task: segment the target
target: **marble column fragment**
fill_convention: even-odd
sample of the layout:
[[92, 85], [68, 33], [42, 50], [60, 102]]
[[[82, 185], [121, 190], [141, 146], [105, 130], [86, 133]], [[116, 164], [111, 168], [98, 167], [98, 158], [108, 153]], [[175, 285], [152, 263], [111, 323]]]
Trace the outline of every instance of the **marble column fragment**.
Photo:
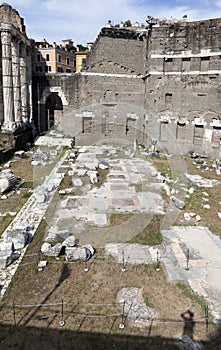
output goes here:
[[29, 90], [28, 92], [27, 76], [27, 72], [26, 53], [26, 46], [23, 44], [21, 44], [20, 49], [20, 69], [21, 89], [21, 96], [22, 116], [22, 121], [25, 123], [27, 123], [29, 118], [28, 117], [28, 96]]
[[15, 128], [14, 109], [14, 105], [13, 101], [14, 97], [13, 89], [12, 66], [12, 61], [11, 38], [11, 34], [10, 30], [5, 29], [1, 31], [2, 53], [2, 76], [3, 92], [4, 114], [4, 120], [2, 129], [6, 131], [13, 131]]
[[11, 42], [12, 48], [12, 64], [13, 82], [14, 102], [15, 125], [18, 127], [22, 125], [22, 116], [21, 95], [21, 89], [20, 68], [19, 47], [19, 41], [15, 39]]
[[27, 80], [28, 92], [28, 97], [29, 115], [29, 121], [32, 125], [33, 128], [34, 126], [33, 114], [32, 97], [32, 62], [31, 49], [29, 46], [27, 49], [27, 76], [28, 82]]

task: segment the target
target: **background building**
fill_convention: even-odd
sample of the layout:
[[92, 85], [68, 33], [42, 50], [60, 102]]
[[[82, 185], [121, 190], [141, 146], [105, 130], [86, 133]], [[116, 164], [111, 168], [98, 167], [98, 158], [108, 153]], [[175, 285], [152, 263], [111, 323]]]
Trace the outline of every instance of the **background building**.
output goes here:
[[50, 44], [45, 39], [41, 42], [35, 42], [35, 48], [33, 58], [33, 67], [34, 73], [74, 73], [76, 70], [76, 61], [75, 54], [76, 48], [73, 44], [73, 42], [71, 39], [63, 40], [61, 45], [57, 45], [56, 43]]

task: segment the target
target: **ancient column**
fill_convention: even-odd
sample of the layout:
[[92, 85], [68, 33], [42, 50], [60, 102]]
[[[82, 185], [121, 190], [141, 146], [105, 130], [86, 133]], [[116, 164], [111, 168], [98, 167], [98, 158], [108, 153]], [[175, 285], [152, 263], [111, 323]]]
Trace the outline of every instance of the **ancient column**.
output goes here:
[[2, 53], [2, 78], [3, 92], [4, 114], [4, 122], [1, 130], [9, 131], [13, 131], [15, 129], [14, 110], [14, 105], [13, 100], [14, 96], [13, 91], [12, 66], [12, 61], [11, 56], [12, 58], [11, 45], [11, 34], [10, 29], [5, 28], [1, 31]]
[[27, 76], [27, 72], [26, 53], [26, 46], [23, 44], [21, 44], [20, 49], [20, 70], [21, 90], [21, 96], [22, 116], [22, 121], [25, 123], [27, 123], [29, 118], [28, 117], [28, 91]]
[[22, 125], [22, 118], [21, 97], [21, 87], [20, 72], [20, 68], [19, 47], [19, 42], [17, 39], [13, 39], [11, 44], [12, 48], [12, 64], [13, 82], [14, 102], [15, 125], [18, 127]]
[[34, 126], [33, 114], [32, 97], [32, 62], [31, 49], [32, 48], [28, 47], [27, 52], [27, 75], [28, 93], [28, 108], [29, 112], [28, 113], [29, 121], [32, 125], [33, 128]]

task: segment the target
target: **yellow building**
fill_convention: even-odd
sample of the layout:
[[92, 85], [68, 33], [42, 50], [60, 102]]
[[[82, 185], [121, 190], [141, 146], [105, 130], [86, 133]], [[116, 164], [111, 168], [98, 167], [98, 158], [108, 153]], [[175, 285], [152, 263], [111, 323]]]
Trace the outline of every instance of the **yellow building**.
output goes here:
[[77, 51], [75, 52], [76, 60], [76, 72], [80, 72], [82, 68], [83, 64], [83, 62], [86, 58], [88, 51]]
[[76, 72], [76, 62], [75, 53], [76, 49], [73, 45], [73, 41], [71, 39], [63, 40], [61, 45], [57, 45], [56, 43], [50, 44], [44, 39], [42, 42], [36, 42], [35, 47], [33, 61], [34, 62], [33, 67], [34, 73], [72, 73]]

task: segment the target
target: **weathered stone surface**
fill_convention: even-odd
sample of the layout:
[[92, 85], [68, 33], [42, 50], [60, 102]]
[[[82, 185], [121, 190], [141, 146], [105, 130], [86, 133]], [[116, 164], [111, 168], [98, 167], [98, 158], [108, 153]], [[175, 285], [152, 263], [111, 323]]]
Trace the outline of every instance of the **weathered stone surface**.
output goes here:
[[89, 250], [92, 256], [93, 254], [94, 256], [95, 250], [92, 246], [91, 244], [85, 244], [87, 245], [83, 245], [82, 248], [85, 248]]
[[91, 258], [91, 254], [90, 250], [84, 247], [74, 248], [76, 247], [66, 247], [65, 251], [65, 255], [66, 261], [71, 262], [80, 261], [85, 262], [83, 261], [87, 261]]
[[177, 208], [182, 209], [180, 210], [184, 209], [185, 205], [185, 202], [182, 200], [181, 200], [174, 196], [171, 196], [171, 198]]
[[[126, 317], [134, 323], [134, 325], [140, 325], [148, 323], [153, 319], [156, 313], [155, 312], [153, 308], [147, 307], [144, 301], [142, 294], [142, 289], [138, 288], [123, 288], [117, 295], [117, 302], [122, 304], [121, 310], [125, 312], [124, 313], [124, 317]], [[123, 309], [123, 304], [124, 306], [124, 311]]]
[[202, 348], [200, 344], [196, 341], [192, 340], [188, 335], [184, 334], [180, 339], [179, 342], [179, 346], [181, 350], [202, 350]]
[[202, 176], [198, 175], [186, 174], [187, 179], [191, 182], [196, 184], [199, 187], [206, 187], [210, 188], [216, 186], [214, 185], [218, 184], [218, 180], [210, 179], [203, 178]]
[[105, 251], [107, 255], [110, 255], [116, 258], [118, 262], [122, 263], [124, 258], [124, 263], [139, 264], [148, 263], [152, 262], [149, 246], [138, 244], [116, 243], [109, 243], [105, 245]]
[[48, 242], [52, 243], [53, 242], [57, 242], [62, 243], [66, 238], [70, 236], [70, 232], [67, 230], [58, 230], [55, 228], [53, 228], [48, 231], [46, 235], [45, 241]]
[[34, 160], [37, 164], [41, 164], [47, 161], [48, 159], [48, 153], [45, 151], [38, 150], [37, 152], [33, 154], [32, 159], [33, 162]]
[[46, 267], [46, 266], [48, 262], [47, 260], [40, 260], [38, 263], [38, 268], [42, 268]]
[[97, 171], [90, 171], [86, 173], [89, 175], [91, 183], [94, 184], [98, 182], [97, 173]]
[[13, 243], [14, 247], [14, 249], [21, 249], [25, 247], [30, 241], [31, 240], [31, 236], [28, 231], [24, 230], [16, 230], [12, 231], [5, 231], [2, 236], [5, 241]]
[[82, 180], [78, 178], [76, 179], [74, 178], [72, 182], [73, 182], [73, 185], [77, 187], [81, 187], [83, 185], [83, 181]]
[[11, 264], [11, 263], [19, 258], [20, 254], [19, 252], [14, 251], [14, 248], [13, 243], [7, 243], [1, 242], [0, 245], [0, 269], [4, 269]]
[[108, 169], [109, 166], [107, 162], [102, 162], [100, 163], [99, 163], [98, 167], [102, 170]]
[[23, 150], [19, 150], [21, 151], [16, 151], [14, 154], [15, 157], [21, 158], [25, 158], [26, 156], [25, 151]]
[[4, 192], [8, 191], [14, 187], [18, 181], [17, 177], [16, 177], [12, 171], [7, 169], [8, 170], [4, 170], [0, 171], [0, 193], [4, 193]]
[[38, 204], [42, 204], [46, 202], [48, 197], [47, 194], [47, 192], [43, 189], [39, 190], [35, 193], [36, 200]]
[[61, 243], [57, 243], [57, 244], [53, 246], [49, 243], [46, 242], [42, 244], [41, 248], [41, 252], [46, 256], [55, 256], [55, 257], [59, 255], [61, 251], [62, 248], [62, 244]]
[[74, 235], [71, 235], [69, 236], [63, 241], [62, 246], [70, 247], [74, 247], [76, 244], [76, 239]]

